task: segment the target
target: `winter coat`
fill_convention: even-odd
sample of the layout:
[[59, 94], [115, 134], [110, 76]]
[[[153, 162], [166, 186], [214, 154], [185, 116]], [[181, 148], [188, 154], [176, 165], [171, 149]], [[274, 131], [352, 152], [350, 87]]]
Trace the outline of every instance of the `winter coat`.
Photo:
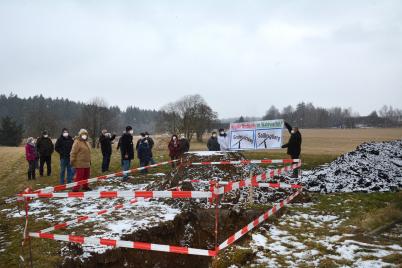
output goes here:
[[226, 133], [222, 135], [219, 134], [217, 140], [218, 138], [218, 142], [220, 146], [220, 150], [223, 151], [228, 151], [229, 149], [229, 139], [227, 134]]
[[81, 138], [76, 138], [74, 141], [71, 152], [70, 153], [70, 159], [71, 165], [75, 168], [89, 168], [91, 164], [91, 151], [90, 146], [88, 142], [80, 139]]
[[298, 131], [294, 133], [291, 133], [292, 127], [287, 123], [285, 123], [285, 125], [288, 130], [290, 134], [289, 142], [283, 145], [282, 144], [282, 148], [287, 148], [287, 154], [295, 158], [300, 156], [301, 150], [302, 137], [300, 132]]
[[208, 150], [211, 151], [220, 151], [220, 145], [217, 138], [216, 137], [214, 138], [215, 137], [210, 137], [210, 138], [207, 143]]
[[55, 146], [55, 151], [59, 153], [60, 157], [60, 159], [70, 158], [70, 154], [74, 141], [72, 137], [71, 136], [65, 137], [61, 135], [57, 140]]
[[[134, 150], [133, 139], [132, 135], [128, 133], [124, 133], [120, 139], [120, 148], [121, 156], [123, 160], [130, 160], [134, 159]], [[128, 155], [128, 158], [125, 158], [125, 155]]]
[[180, 155], [181, 149], [180, 144], [178, 140], [174, 141], [172, 138], [168, 145], [169, 152], [169, 156], [172, 157], [179, 157]]
[[147, 140], [150, 147], [151, 153], [151, 159], [153, 156], [152, 150], [154, 146], [154, 142], [152, 138], [150, 137], [146, 137], [148, 138], [141, 138], [137, 141], [136, 146], [136, 148], [137, 152], [140, 144], [143, 140]]
[[42, 136], [43, 137], [38, 138], [37, 140], [37, 144], [36, 146], [40, 157], [51, 156], [51, 155], [54, 151], [54, 146], [51, 139], [48, 137], [46, 138]]
[[144, 140], [141, 141], [138, 146], [138, 158], [143, 162], [148, 162], [151, 160], [152, 156], [151, 146], [150, 145], [148, 141], [144, 139]]
[[101, 134], [99, 138], [99, 142], [101, 146], [101, 149], [102, 155], [111, 155], [112, 153], [112, 141], [115, 139], [116, 135], [111, 135], [113, 136], [109, 137], [103, 134]]
[[183, 154], [189, 151], [190, 147], [190, 144], [188, 140], [184, 138], [179, 140], [181, 154]]
[[29, 161], [33, 161], [37, 159], [37, 154], [36, 149], [34, 144], [27, 143], [25, 146], [26, 160]]

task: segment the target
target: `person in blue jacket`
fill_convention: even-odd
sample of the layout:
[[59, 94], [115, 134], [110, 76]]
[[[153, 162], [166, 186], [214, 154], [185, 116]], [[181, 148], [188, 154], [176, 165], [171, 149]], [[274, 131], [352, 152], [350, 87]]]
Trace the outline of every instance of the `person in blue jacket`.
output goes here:
[[[140, 167], [148, 166], [149, 165], [152, 158], [152, 151], [151, 146], [148, 139], [141, 139], [138, 145], [138, 151], [137, 149], [138, 156], [140, 163]], [[143, 169], [142, 171], [141, 169], [141, 173], [145, 174], [149, 171], [147, 169]]]

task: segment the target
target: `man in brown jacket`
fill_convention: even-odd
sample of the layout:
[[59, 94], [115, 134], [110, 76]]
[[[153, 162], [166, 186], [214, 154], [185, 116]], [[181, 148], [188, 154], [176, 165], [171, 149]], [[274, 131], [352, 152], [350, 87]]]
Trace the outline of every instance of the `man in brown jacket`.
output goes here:
[[[91, 151], [89, 143], [87, 142], [88, 138], [88, 133], [85, 129], [81, 129], [78, 134], [78, 137], [74, 141], [70, 155], [70, 160], [71, 164], [75, 169], [76, 175], [73, 182], [77, 182], [83, 180], [89, 179], [90, 174], [91, 156]], [[84, 191], [91, 190], [86, 183], [82, 185]], [[80, 190], [81, 186], [76, 186], [72, 188], [75, 192]]]

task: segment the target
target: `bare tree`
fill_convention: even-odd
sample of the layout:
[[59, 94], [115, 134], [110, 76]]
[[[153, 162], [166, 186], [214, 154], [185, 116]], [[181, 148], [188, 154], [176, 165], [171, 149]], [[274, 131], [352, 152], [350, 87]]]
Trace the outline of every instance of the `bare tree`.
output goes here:
[[198, 140], [202, 141], [202, 136], [211, 125], [212, 122], [217, 119], [217, 114], [210, 108], [202, 97], [198, 95], [189, 95], [182, 98], [175, 102], [170, 103], [161, 108], [164, 113], [163, 122], [166, 126], [166, 130], [172, 133], [176, 133], [180, 132], [184, 134], [190, 141], [195, 133]]
[[101, 129], [109, 125], [112, 120], [112, 114], [108, 108], [105, 100], [99, 97], [95, 97], [97, 98], [92, 99], [88, 104], [83, 107], [81, 116], [80, 121], [81, 126], [87, 129], [88, 133], [91, 138], [91, 144], [94, 149], [96, 146], [97, 137], [101, 131]]

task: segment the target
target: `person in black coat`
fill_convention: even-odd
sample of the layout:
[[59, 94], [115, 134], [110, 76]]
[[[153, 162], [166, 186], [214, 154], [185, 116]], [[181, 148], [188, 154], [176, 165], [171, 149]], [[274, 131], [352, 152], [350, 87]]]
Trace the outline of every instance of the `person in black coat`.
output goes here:
[[153, 152], [152, 152], [154, 145], [154, 140], [151, 138], [149, 133], [147, 132], [143, 133], [145, 134], [145, 139], [147, 140], [150, 147], [151, 153], [150, 164], [155, 164], [155, 162], [153, 158]]
[[65, 182], [64, 177], [65, 179], [65, 174], [67, 171], [67, 183], [71, 183], [73, 179], [74, 173], [74, 171], [71, 165], [70, 160], [70, 154], [74, 140], [73, 139], [69, 134], [68, 129], [64, 128], [63, 127], [61, 136], [57, 139], [55, 146], [55, 150], [60, 156], [60, 184], [64, 184]]
[[[287, 153], [291, 158], [292, 159], [299, 159], [301, 151], [302, 137], [300, 132], [299, 131], [298, 127], [292, 127], [289, 123], [285, 122], [285, 126], [288, 130], [290, 134], [289, 142], [283, 145], [282, 144], [282, 148], [287, 148]], [[298, 176], [298, 171], [296, 168], [293, 172], [293, 176], [296, 177]]]
[[208, 150], [211, 151], [220, 151], [220, 145], [217, 138], [217, 134], [216, 132], [212, 132], [212, 136], [209, 139], [207, 143]]
[[[151, 145], [150, 144], [148, 140], [149, 139], [142, 139], [139, 143], [137, 152], [141, 167], [148, 166], [152, 157]], [[142, 171], [141, 169], [141, 173], [147, 173], [147, 169], [143, 169]]]
[[46, 162], [47, 170], [47, 176], [51, 176], [51, 156], [54, 151], [54, 146], [46, 130], [42, 131], [42, 136], [37, 139], [37, 149], [39, 156], [39, 160], [40, 164], [39, 169], [40, 176], [43, 176], [44, 169], [44, 165]]
[[[126, 171], [130, 169], [131, 162], [134, 158], [134, 154], [133, 135], [133, 130], [131, 126], [127, 126], [126, 128], [126, 132], [124, 133], [120, 139], [120, 149], [122, 161], [123, 170]], [[128, 173], [123, 176], [123, 181], [127, 181], [128, 177]]]
[[190, 148], [190, 144], [188, 140], [186, 139], [184, 134], [181, 134], [180, 137], [179, 141], [180, 145], [180, 147], [181, 155], [182, 155], [187, 152], [188, 152]]
[[112, 141], [114, 140], [116, 136], [115, 134], [111, 135], [112, 134], [108, 133], [106, 129], [103, 129], [101, 134], [99, 138], [99, 142], [101, 146], [101, 150], [103, 158], [102, 163], [102, 172], [110, 171], [109, 170], [110, 160], [112, 152]]

